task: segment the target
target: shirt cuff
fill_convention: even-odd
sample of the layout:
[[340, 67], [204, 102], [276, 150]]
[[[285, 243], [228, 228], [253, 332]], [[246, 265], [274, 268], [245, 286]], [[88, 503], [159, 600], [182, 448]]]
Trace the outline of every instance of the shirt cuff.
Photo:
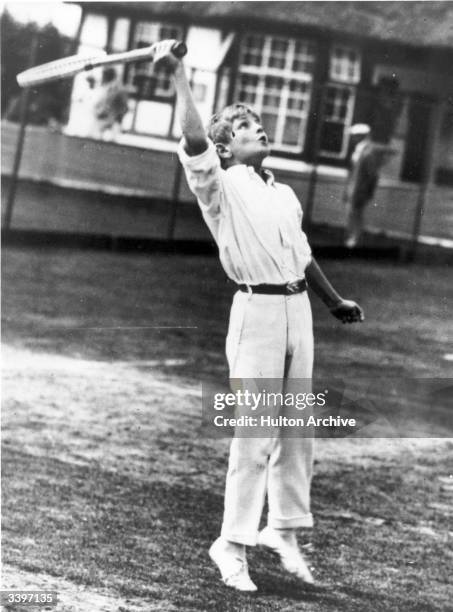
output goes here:
[[207, 139], [208, 145], [206, 150], [199, 154], [192, 156], [188, 155], [184, 148], [184, 138], [178, 143], [178, 156], [183, 166], [189, 170], [196, 171], [204, 170], [215, 164], [220, 164], [219, 158], [218, 158], [215, 145], [210, 139]]

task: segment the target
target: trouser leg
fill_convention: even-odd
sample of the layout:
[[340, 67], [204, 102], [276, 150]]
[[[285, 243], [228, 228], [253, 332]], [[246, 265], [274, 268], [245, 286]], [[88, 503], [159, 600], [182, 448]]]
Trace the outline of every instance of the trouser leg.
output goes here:
[[[269, 506], [268, 525], [274, 528], [287, 528], [310, 527], [314, 524], [310, 509], [310, 490], [313, 467], [314, 441], [312, 429], [296, 428], [289, 431], [281, 431], [270, 456], [268, 470], [268, 502]], [[288, 327], [288, 352], [285, 375], [284, 392], [291, 393], [293, 397], [299, 393], [310, 393], [312, 389], [311, 383], [313, 362], [313, 339], [311, 310], [307, 293], [286, 298]], [[306, 418], [307, 410], [300, 410], [300, 416]]]
[[[286, 322], [285, 300], [284, 296], [273, 296], [249, 295], [240, 293], [236, 295], [232, 307], [227, 344], [227, 353], [232, 381], [239, 379], [242, 387], [257, 387], [251, 390], [281, 391], [284, 370], [286, 347]], [[228, 540], [248, 545], [255, 545], [267, 487], [268, 460], [276, 441], [273, 436], [265, 437], [263, 429], [258, 429], [256, 438], [236, 437], [232, 440], [225, 492], [225, 509], [221, 535]]]
[[267, 486], [267, 471], [269, 455], [275, 440], [267, 438], [249, 438], [235, 437], [231, 442], [229, 464], [226, 481], [224, 515], [221, 533], [222, 537], [230, 541], [252, 546], [256, 545], [259, 524], [263, 509]]
[[269, 460], [267, 489], [269, 510], [268, 517], [268, 525], [273, 528], [288, 528], [313, 527], [313, 519], [310, 509], [310, 490], [313, 466], [313, 453], [314, 449], [313, 438], [295, 436], [277, 439]]
[[360, 237], [363, 230], [364, 220], [364, 205], [358, 205], [354, 202], [350, 207], [347, 224], [346, 233], [346, 241], [347, 245], [351, 246], [355, 246], [358, 242]]

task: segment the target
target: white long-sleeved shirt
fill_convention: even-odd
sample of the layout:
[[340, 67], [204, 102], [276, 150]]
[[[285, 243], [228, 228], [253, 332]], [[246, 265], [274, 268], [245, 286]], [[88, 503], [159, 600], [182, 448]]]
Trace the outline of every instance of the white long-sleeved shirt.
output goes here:
[[179, 157], [184, 168], [190, 189], [196, 196], [204, 218], [217, 244], [221, 263], [228, 277], [237, 283], [253, 285], [264, 283], [281, 284], [305, 277], [305, 269], [311, 260], [311, 251], [305, 234], [301, 229], [302, 209], [298, 198], [289, 186], [275, 182], [271, 172], [266, 170], [267, 183], [251, 167], [241, 164], [222, 170], [214, 144], [209, 140], [209, 147], [202, 153], [195, 156], [188, 156], [181, 143], [179, 147]]

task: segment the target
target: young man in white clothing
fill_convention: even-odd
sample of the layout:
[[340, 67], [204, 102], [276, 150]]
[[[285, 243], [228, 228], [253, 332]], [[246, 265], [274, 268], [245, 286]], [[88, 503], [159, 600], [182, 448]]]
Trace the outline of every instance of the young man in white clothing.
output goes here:
[[[300, 203], [290, 187], [275, 182], [272, 173], [262, 168], [262, 162], [270, 153], [269, 141], [258, 116], [246, 106], [239, 104], [228, 107], [212, 118], [207, 132], [195, 107], [183, 64], [171, 54], [172, 40], [156, 44], [154, 61], [167, 67], [173, 74], [183, 137], [179, 151], [190, 188], [197, 197], [204, 218], [218, 246], [221, 263], [226, 273], [239, 286], [233, 301], [226, 347], [231, 379], [279, 381], [282, 390], [288, 389], [292, 379], [312, 379], [313, 337], [311, 311], [306, 289], [307, 282], [335, 316], [344, 322], [363, 321], [363, 311], [355, 302], [342, 299], [327, 280], [313, 257], [305, 235], [301, 229], [302, 213]], [[295, 530], [313, 525], [309, 502], [313, 457], [313, 437], [286, 437], [274, 434], [269, 437], [233, 437], [225, 493], [225, 508], [221, 535], [211, 546], [209, 554], [218, 567], [225, 584], [241, 591], [256, 591], [256, 586], [249, 577], [245, 546], [263, 545], [278, 553], [286, 570], [304, 582], [312, 582], [313, 578], [298, 547]], [[267, 527], [258, 534], [258, 529], [266, 494], [269, 508]]]

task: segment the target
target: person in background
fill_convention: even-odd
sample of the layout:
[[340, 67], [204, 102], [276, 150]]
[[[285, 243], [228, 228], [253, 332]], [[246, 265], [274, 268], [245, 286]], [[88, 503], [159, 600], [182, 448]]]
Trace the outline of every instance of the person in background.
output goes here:
[[382, 156], [373, 143], [371, 137], [371, 128], [366, 124], [355, 124], [349, 129], [353, 147], [353, 152], [351, 157], [350, 168], [344, 193], [344, 199], [347, 209], [347, 218], [345, 234], [345, 246], [350, 249], [357, 246], [363, 230], [365, 209], [374, 195], [379, 176], [379, 171], [382, 164]]
[[108, 67], [103, 70], [100, 85], [96, 88], [93, 107], [93, 111], [96, 125], [94, 137], [98, 137], [107, 140], [114, 138], [121, 130], [121, 122], [128, 110], [128, 96], [126, 91], [118, 79], [115, 68]]

